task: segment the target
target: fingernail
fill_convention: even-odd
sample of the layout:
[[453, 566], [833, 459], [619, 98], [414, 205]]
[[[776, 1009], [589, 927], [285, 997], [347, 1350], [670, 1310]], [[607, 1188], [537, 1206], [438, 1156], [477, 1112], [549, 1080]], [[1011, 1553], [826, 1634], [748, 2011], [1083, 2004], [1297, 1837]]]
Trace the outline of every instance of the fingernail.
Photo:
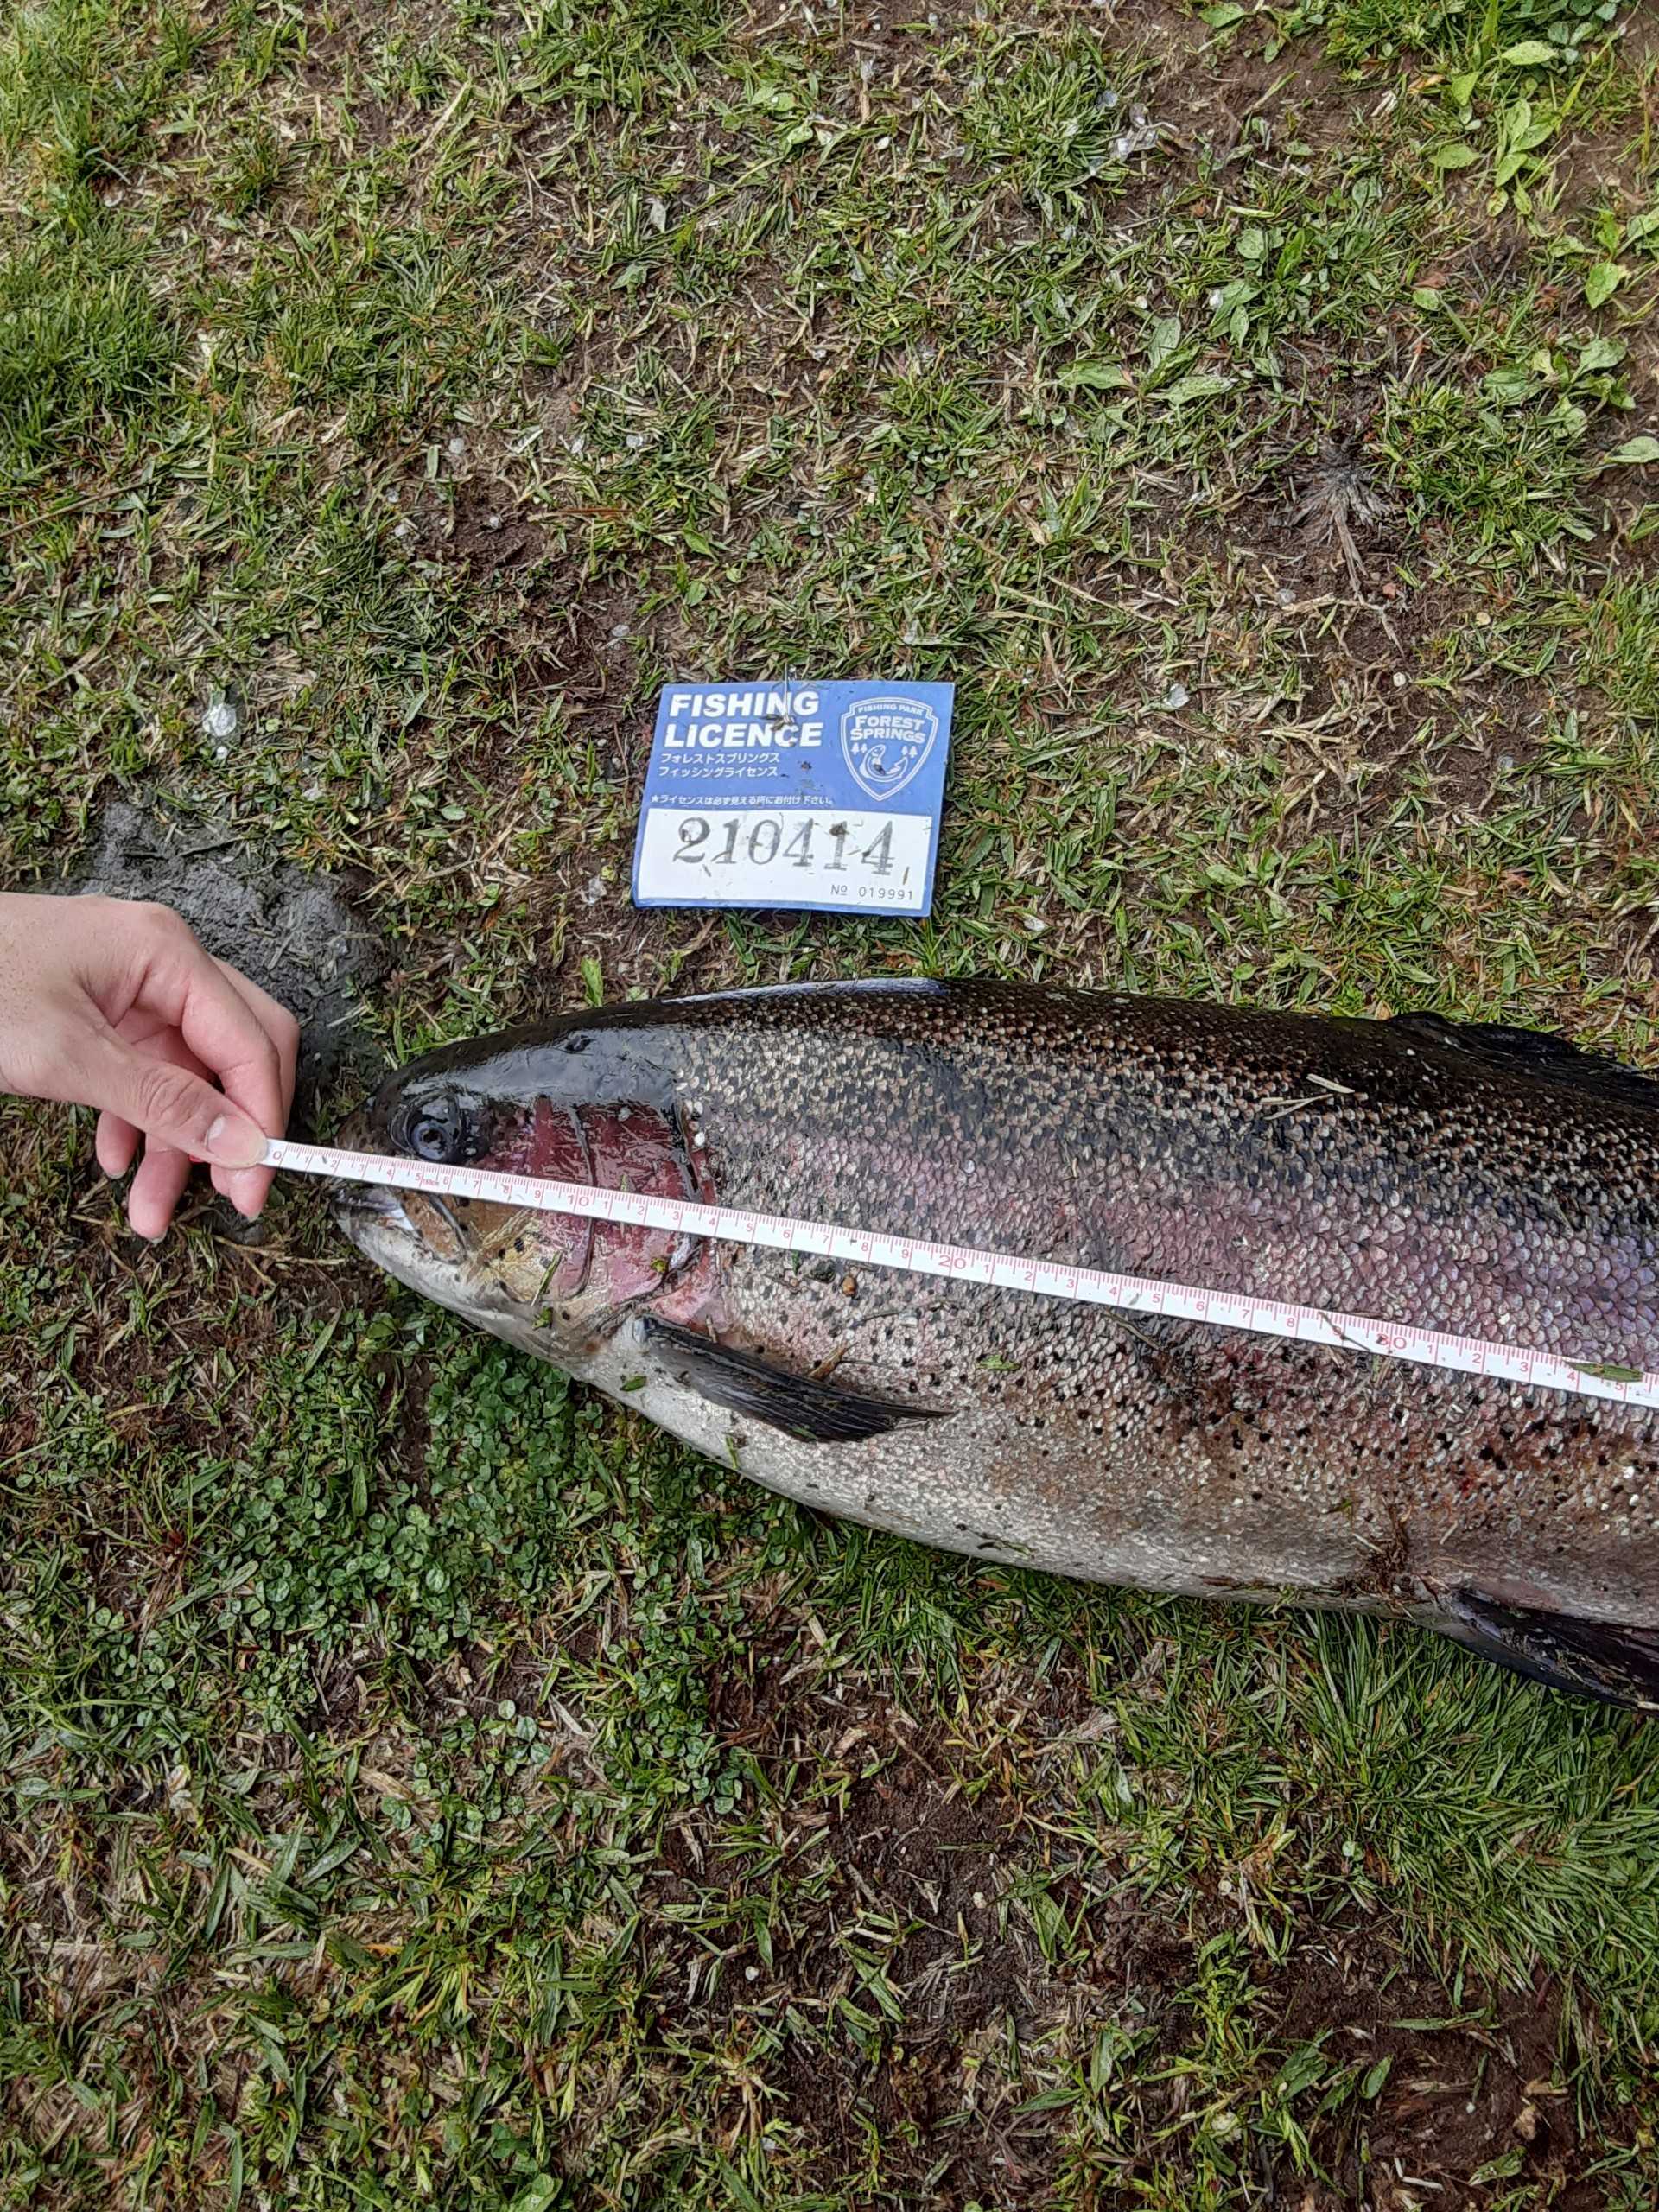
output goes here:
[[224, 1114], [216, 1118], [207, 1132], [207, 1141], [210, 1156], [216, 1164], [233, 1168], [246, 1168], [258, 1164], [263, 1159], [266, 1140], [254, 1122], [238, 1114]]
[[249, 1218], [256, 1217], [263, 1205], [265, 1191], [263, 1179], [247, 1171], [239, 1171], [231, 1177], [228, 1194], [236, 1208]]

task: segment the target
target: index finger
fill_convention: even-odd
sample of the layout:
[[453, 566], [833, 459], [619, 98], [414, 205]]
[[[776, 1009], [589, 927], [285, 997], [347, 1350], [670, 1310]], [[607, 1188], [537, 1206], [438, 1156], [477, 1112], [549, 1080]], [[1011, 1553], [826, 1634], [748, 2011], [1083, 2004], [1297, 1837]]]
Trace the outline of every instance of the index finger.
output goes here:
[[297, 1058], [302, 1039], [301, 1027], [291, 1011], [229, 963], [215, 959], [215, 965], [264, 1027], [276, 1051], [281, 1075], [283, 1127], [292, 1105], [296, 1077]]
[[[299, 1025], [291, 1013], [228, 963], [215, 961], [220, 973], [267, 1030], [278, 1056], [282, 1095], [282, 1118], [277, 1134], [285, 1127], [293, 1100], [301, 1037]], [[215, 1167], [210, 1172], [215, 1188], [242, 1211], [251, 1216], [261, 1211], [273, 1179], [272, 1171], [257, 1168], [231, 1169]]]
[[285, 1124], [287, 1106], [283, 1066], [277, 1046], [257, 1014], [227, 979], [220, 966], [188, 931], [180, 931], [149, 957], [137, 995], [137, 1004], [168, 1015], [188, 1047], [232, 1102], [251, 1117], [269, 1136], [279, 1136]]

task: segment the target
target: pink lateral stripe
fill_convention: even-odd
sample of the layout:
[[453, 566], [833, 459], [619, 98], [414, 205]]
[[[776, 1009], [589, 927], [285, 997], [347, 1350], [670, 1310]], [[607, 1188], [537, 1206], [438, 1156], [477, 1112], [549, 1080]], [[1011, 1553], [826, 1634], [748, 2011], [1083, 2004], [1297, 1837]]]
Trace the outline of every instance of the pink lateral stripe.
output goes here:
[[277, 1170], [488, 1201], [896, 1268], [1302, 1341], [1481, 1376], [1494, 1376], [1595, 1399], [1659, 1409], [1659, 1371], [1637, 1372], [1609, 1363], [1573, 1362], [1533, 1347], [1505, 1344], [1400, 1323], [1226, 1292], [896, 1235], [503, 1173], [302, 1144], [284, 1139], [267, 1141], [264, 1164]]

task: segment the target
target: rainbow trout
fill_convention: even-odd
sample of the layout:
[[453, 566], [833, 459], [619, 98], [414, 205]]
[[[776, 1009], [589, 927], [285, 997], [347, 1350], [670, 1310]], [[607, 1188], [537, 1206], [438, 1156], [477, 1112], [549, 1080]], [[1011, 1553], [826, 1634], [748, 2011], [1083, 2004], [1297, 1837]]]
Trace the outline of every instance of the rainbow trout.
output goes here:
[[[1631, 1369], [1659, 1368], [1659, 1084], [1552, 1036], [1414, 1014], [1376, 1023], [965, 981], [788, 988], [608, 1007], [429, 1055], [389, 1077], [346, 1141], [375, 1149], [836, 1222], [1407, 1321]], [[337, 1217], [363, 1252], [406, 1284], [591, 1384], [705, 1452], [803, 1503], [979, 1558], [1159, 1590], [1405, 1615], [1541, 1680], [1624, 1704], [1659, 1706], [1659, 1415], [1588, 1399], [1066, 1301], [477, 1202], [353, 1185], [335, 1191]]]

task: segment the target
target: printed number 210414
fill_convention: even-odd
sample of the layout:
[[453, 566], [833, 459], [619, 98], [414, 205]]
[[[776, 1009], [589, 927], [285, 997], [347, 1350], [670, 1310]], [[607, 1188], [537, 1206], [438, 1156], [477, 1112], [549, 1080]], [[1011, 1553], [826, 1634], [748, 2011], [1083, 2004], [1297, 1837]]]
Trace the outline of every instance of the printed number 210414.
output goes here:
[[829, 810], [698, 809], [656, 807], [648, 813], [639, 870], [639, 892], [646, 899], [702, 905], [781, 906], [830, 900], [867, 909], [913, 908], [926, 874], [933, 825], [929, 817]]

